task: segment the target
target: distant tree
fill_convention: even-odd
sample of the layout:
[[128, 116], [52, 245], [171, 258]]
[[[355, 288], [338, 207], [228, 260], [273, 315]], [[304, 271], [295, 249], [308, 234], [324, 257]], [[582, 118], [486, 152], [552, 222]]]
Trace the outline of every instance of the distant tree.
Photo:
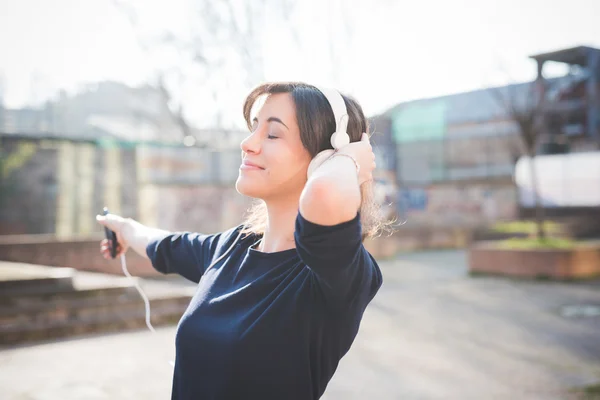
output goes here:
[[[113, 4], [124, 14], [135, 32], [138, 44], [147, 55], [157, 55], [166, 54], [177, 58], [177, 62], [169, 66], [155, 66], [154, 84], [159, 90], [173, 120], [179, 126], [182, 139], [189, 138], [193, 135], [186, 113], [186, 102], [182, 94], [184, 86], [190, 85], [192, 74], [200, 83], [199, 89], [209, 93], [213, 100], [211, 114], [215, 117], [211, 125], [224, 128], [228, 125], [223, 115], [224, 110], [218, 105], [225, 103], [230, 91], [232, 65], [237, 66], [234, 77], [247, 89], [263, 81], [265, 77], [263, 39], [264, 28], [266, 21], [266, 10], [276, 13], [281, 20], [290, 20], [293, 14], [295, 2], [290, 0], [198, 0], [190, 2], [188, 20], [189, 30], [186, 34], [167, 28], [157, 27], [149, 31], [142, 28], [143, 10], [131, 1], [125, 0], [113, 0]], [[300, 42], [297, 31], [290, 25], [296, 42]]]
[[520, 146], [513, 142], [509, 142], [509, 150], [514, 160], [523, 155], [528, 157], [534, 203], [537, 238], [542, 239], [546, 238], [545, 224], [545, 214], [539, 191], [539, 183], [537, 171], [535, 164], [535, 159], [540, 139], [546, 131], [545, 120], [545, 111], [548, 104], [546, 93], [548, 82], [543, 80], [539, 80], [526, 84], [525, 90], [517, 90], [517, 85], [510, 85], [504, 88], [491, 89], [491, 93], [508, 117], [515, 123], [520, 140]]

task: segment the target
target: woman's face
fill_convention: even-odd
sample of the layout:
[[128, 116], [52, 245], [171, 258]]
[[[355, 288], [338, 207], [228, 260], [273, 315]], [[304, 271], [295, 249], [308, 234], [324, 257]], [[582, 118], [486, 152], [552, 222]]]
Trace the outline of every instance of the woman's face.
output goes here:
[[242, 156], [242, 163], [236, 185], [237, 191], [244, 195], [265, 200], [279, 199], [300, 194], [306, 182], [306, 172], [311, 159], [309, 152], [304, 147], [300, 138], [300, 133], [296, 117], [294, 101], [289, 93], [269, 95], [253, 120], [252, 133], [241, 142]]

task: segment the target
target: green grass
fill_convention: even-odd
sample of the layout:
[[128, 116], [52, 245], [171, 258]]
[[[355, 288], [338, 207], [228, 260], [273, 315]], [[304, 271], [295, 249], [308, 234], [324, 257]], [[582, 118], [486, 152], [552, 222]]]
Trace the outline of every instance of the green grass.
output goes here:
[[586, 395], [588, 399], [600, 399], [600, 384], [596, 384], [598, 385], [592, 385], [585, 388], [584, 391], [585, 397]]
[[578, 242], [569, 239], [548, 237], [544, 239], [538, 239], [534, 237], [532, 238], [512, 238], [500, 242], [500, 246], [503, 248], [512, 249], [571, 249], [578, 246]]
[[573, 393], [577, 395], [576, 399], [581, 400], [600, 400], [600, 383], [595, 385], [591, 385], [586, 387], [576, 389], [571, 391]]
[[[533, 235], [537, 233], [537, 226], [535, 221], [524, 220], [520, 221], [501, 222], [494, 224], [491, 229], [496, 232], [505, 233], [521, 233]], [[553, 234], [560, 233], [561, 229], [561, 225], [555, 222], [551, 221], [544, 221], [544, 227], [547, 234]]]

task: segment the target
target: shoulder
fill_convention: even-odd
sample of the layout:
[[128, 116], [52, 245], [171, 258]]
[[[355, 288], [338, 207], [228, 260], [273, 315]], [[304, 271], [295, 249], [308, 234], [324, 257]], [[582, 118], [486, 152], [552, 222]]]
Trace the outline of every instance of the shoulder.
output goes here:
[[231, 244], [238, 240], [248, 235], [241, 233], [244, 226], [240, 224], [217, 234], [219, 242], [226, 244]]
[[210, 247], [214, 255], [220, 255], [234, 248], [246, 248], [251, 246], [258, 240], [260, 236], [252, 232], [248, 232], [243, 228], [247, 228], [244, 224], [240, 224], [218, 234], [216, 234]]

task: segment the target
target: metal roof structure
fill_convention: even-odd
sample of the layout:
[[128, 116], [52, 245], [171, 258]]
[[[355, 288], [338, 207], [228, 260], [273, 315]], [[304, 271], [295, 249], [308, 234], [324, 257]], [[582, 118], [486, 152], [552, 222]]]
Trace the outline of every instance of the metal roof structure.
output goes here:
[[529, 56], [530, 58], [540, 62], [552, 61], [557, 62], [565, 63], [573, 65], [586, 66], [589, 60], [589, 55], [596, 52], [600, 53], [600, 49], [598, 49], [586, 46], [579, 46], [571, 48]]

